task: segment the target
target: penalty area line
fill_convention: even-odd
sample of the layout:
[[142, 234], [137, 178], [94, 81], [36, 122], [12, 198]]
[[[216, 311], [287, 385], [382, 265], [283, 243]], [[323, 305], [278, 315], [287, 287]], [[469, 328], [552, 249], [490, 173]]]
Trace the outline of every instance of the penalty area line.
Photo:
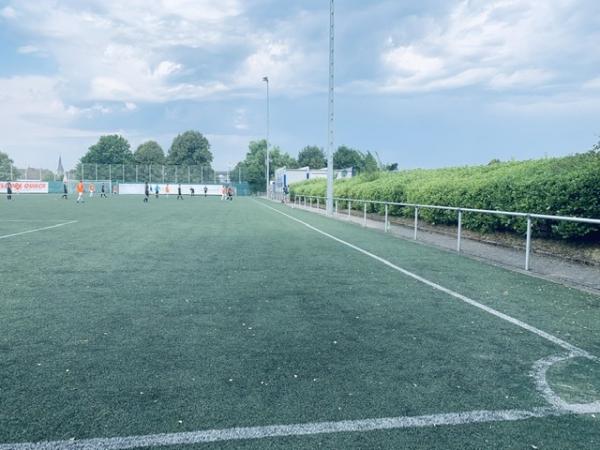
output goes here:
[[524, 322], [478, 302], [457, 292], [426, 279], [414, 273], [400, 267], [387, 260], [357, 246], [332, 235], [301, 220], [288, 214], [261, 202], [257, 203], [300, 224], [318, 233], [376, 260], [391, 268], [432, 288], [445, 293], [468, 304], [515, 325], [549, 341], [567, 350], [575, 355], [592, 359], [594, 357], [584, 350], [561, 339], [551, 334], [530, 325]]
[[571, 412], [550, 407], [539, 407], [528, 410], [483, 410], [409, 417], [399, 417], [312, 423], [219, 429], [190, 432], [171, 433], [137, 436], [102, 438], [79, 440], [0, 444], [0, 450], [121, 450], [146, 447], [185, 445], [224, 441], [248, 440], [269, 438], [302, 436], [322, 434], [359, 432], [440, 426], [452, 426], [482, 423], [519, 421], [536, 418], [541, 418], [571, 414]]
[[16, 233], [5, 235], [0, 236], [0, 239], [6, 239], [12, 237], [28, 234], [37, 232], [56, 228], [68, 225], [79, 222], [75, 220], [58, 224], [50, 226], [34, 229]]

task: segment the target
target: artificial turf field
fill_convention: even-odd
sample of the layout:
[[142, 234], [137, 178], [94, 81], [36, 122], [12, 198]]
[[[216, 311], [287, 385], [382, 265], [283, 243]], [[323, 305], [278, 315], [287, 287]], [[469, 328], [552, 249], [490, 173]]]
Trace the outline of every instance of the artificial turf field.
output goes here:
[[600, 342], [600, 297], [349, 224], [262, 200], [242, 198], [229, 202], [214, 198], [159, 199], [143, 205], [141, 197], [94, 198], [81, 205], [52, 196], [21, 196], [0, 203], [0, 449], [143, 448], [163, 449], [302, 448], [561, 448], [600, 448]]

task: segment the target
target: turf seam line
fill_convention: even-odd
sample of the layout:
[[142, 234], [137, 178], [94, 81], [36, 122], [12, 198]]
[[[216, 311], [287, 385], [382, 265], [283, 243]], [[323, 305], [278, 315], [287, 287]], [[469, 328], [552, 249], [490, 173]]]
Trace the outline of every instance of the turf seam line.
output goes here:
[[370, 431], [443, 426], [452, 426], [482, 423], [516, 421], [572, 414], [570, 412], [550, 407], [537, 407], [530, 410], [482, 410], [417, 416], [351, 420], [343, 421], [248, 427], [240, 427], [189, 432], [171, 433], [136, 436], [59, 441], [52, 441], [6, 444], [0, 444], [0, 450], [120, 450], [144, 447], [187, 445], [212, 442], [256, 439], [350, 432], [366, 432]]
[[357, 246], [334, 236], [307, 223], [261, 202], [256, 202], [271, 210], [303, 225], [308, 228], [376, 260], [397, 271], [437, 290], [445, 293], [464, 302], [537, 335], [563, 348], [576, 355], [588, 358], [593, 358], [593, 356], [584, 350], [561, 339], [553, 335], [483, 304], [443, 286], [428, 280], [418, 275], [400, 267], [387, 260]]
[[12, 237], [28, 234], [41, 231], [52, 229], [56, 228], [75, 223], [79, 222], [75, 220], [58, 224], [46, 227], [39, 228], [11, 234], [0, 236], [0, 239], [6, 239]]

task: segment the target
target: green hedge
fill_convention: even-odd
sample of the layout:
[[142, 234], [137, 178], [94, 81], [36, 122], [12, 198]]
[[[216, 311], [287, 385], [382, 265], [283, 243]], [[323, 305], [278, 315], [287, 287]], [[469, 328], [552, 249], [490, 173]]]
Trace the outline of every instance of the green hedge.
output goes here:
[[[486, 209], [593, 218], [600, 218], [600, 152], [591, 151], [586, 153], [560, 158], [549, 158], [538, 160], [491, 163], [490, 165], [426, 170], [411, 170], [393, 173], [385, 172], [364, 175], [335, 182], [334, 193], [335, 197]], [[525, 233], [526, 220], [519, 218], [469, 213], [462, 216], [465, 228], [484, 232], [501, 230]], [[592, 225], [541, 220], [535, 220], [533, 230], [535, 234], [563, 238], [579, 238], [593, 234], [598, 236], [600, 227]], [[326, 182], [322, 179], [293, 184], [291, 188], [292, 195], [304, 195], [325, 196]], [[456, 224], [457, 212], [426, 209], [422, 209], [419, 214], [424, 220], [436, 224]], [[390, 208], [390, 215], [411, 217], [415, 212], [412, 208]], [[370, 205], [371, 212], [383, 212], [383, 206]]]

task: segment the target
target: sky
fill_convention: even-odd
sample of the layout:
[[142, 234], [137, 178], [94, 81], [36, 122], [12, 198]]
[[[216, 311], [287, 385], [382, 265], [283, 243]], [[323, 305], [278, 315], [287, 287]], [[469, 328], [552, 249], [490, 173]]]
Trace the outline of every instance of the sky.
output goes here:
[[[134, 149], [146, 140], [155, 140], [167, 151], [176, 135], [190, 129], [201, 131], [210, 141], [216, 170], [225, 170], [244, 158], [250, 141], [266, 137], [266, 75], [269, 79], [270, 143], [295, 156], [306, 145], [327, 146], [327, 117], [329, 38], [329, 0], [0, 0], [0, 148], [20, 166], [55, 168], [60, 154], [66, 169], [72, 167], [103, 134], [122, 134]], [[335, 0], [335, 144], [373, 152], [384, 163], [398, 162], [400, 168], [424, 168], [484, 164], [492, 160], [528, 159], [566, 155], [589, 150], [600, 138], [600, 3], [596, 0]]]

